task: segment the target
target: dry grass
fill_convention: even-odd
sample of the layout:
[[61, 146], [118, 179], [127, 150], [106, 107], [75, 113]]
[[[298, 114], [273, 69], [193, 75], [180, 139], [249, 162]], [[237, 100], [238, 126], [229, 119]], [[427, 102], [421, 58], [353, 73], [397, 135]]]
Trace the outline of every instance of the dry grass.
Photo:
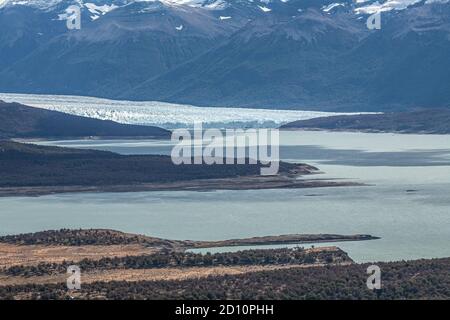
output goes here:
[[[82, 273], [81, 281], [86, 284], [99, 281], [103, 282], [120, 281], [136, 282], [141, 281], [162, 281], [175, 280], [198, 279], [204, 278], [210, 276], [236, 275], [255, 272], [296, 268], [301, 268], [322, 267], [323, 265], [314, 264], [310, 265], [305, 265], [249, 266], [239, 266], [201, 267], [179, 268], [147, 269], [126, 269], [106, 270]], [[67, 274], [61, 274], [59, 275], [53, 275], [26, 277], [4, 276], [0, 276], [0, 285], [46, 284], [59, 283], [65, 283], [67, 279]], [[344, 263], [346, 265], [351, 263]]]
[[[0, 268], [6, 268], [16, 265], [36, 265], [40, 263], [61, 263], [66, 260], [76, 262], [84, 259], [97, 260], [107, 257], [119, 257], [152, 254], [158, 251], [158, 248], [145, 247], [139, 244], [123, 245], [68, 246], [24, 245], [0, 244]], [[108, 282], [113, 281], [126, 281], [135, 282], [139, 281], [180, 280], [202, 278], [210, 276], [231, 275], [237, 275], [247, 273], [279, 269], [321, 267], [320, 263], [310, 265], [277, 265], [255, 266], [230, 266], [170, 268], [146, 269], [121, 269], [90, 271], [82, 274], [82, 283], [90, 283], [98, 281]], [[29, 277], [0, 275], [0, 286], [9, 285], [38, 284], [65, 283], [67, 279], [67, 274], [36, 276]], [[306, 249], [310, 252], [327, 251], [337, 251], [337, 247], [331, 246]]]
[[142, 255], [155, 253], [158, 249], [146, 247], [138, 244], [128, 245], [82, 246], [55, 246], [33, 245], [15, 245], [0, 243], [0, 268], [7, 268], [16, 265], [36, 265], [42, 262], [47, 263], [61, 263], [64, 261], [79, 261], [85, 259], [98, 260], [105, 257], [121, 257], [135, 255]]

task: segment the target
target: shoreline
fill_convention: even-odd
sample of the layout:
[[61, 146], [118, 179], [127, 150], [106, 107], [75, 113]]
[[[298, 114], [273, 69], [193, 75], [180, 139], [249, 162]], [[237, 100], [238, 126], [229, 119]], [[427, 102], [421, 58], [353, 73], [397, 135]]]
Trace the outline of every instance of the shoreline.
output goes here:
[[380, 237], [363, 234], [347, 235], [325, 234], [292, 234], [290, 235], [268, 236], [236, 239], [213, 241], [195, 241], [191, 244], [187, 244], [186, 250], [231, 247], [253, 247], [273, 245], [293, 245], [298, 244], [321, 243], [344, 242], [377, 240], [381, 239]]
[[146, 140], [155, 140], [160, 141], [162, 140], [171, 141], [171, 135], [167, 136], [81, 136], [47, 137], [14, 137], [2, 140], [8, 140], [19, 143], [27, 144], [31, 144], [43, 142], [72, 141], [91, 141], [112, 140], [116, 141], [123, 140], [139, 140], [137, 141]]
[[335, 132], [350, 133], [361, 133], [384, 134], [390, 134], [413, 135], [433, 135], [450, 136], [450, 133], [442, 133], [430, 131], [420, 131], [416, 132], [414, 131], [389, 131], [370, 129], [359, 130], [355, 129], [333, 129], [311, 128], [298, 128], [288, 127], [286, 128], [280, 127], [279, 130], [289, 132], [303, 131], [312, 132], [327, 132], [331, 133]]
[[128, 247], [128, 252], [138, 251], [143, 248], [150, 249], [157, 251], [165, 249], [183, 252], [187, 250], [228, 247], [247, 246], [255, 247], [260, 246], [289, 244], [322, 243], [353, 241], [361, 241], [378, 240], [382, 238], [368, 234], [329, 234], [325, 233], [311, 234], [285, 234], [279, 235], [257, 236], [245, 238], [237, 238], [221, 240], [179, 240], [154, 237], [147, 235], [130, 233], [109, 229], [62, 229], [60, 230], [49, 230], [31, 233], [19, 234], [13, 234], [0, 236], [0, 245], [33, 248], [40, 252], [44, 251], [38, 248], [68, 248], [87, 247], [100, 249], [106, 246]]
[[367, 186], [361, 183], [345, 181], [319, 180], [299, 180], [297, 175], [293, 177], [281, 175], [271, 177], [253, 176], [233, 178], [211, 179], [205, 179], [160, 183], [148, 183], [129, 185], [89, 186], [42, 186], [8, 187], [0, 187], [0, 198], [13, 197], [37, 197], [56, 194], [81, 193], [122, 193], [139, 192], [162, 191], [189, 191], [206, 192], [220, 190], [256, 190], [279, 189], [293, 189], [310, 188], [333, 187]]

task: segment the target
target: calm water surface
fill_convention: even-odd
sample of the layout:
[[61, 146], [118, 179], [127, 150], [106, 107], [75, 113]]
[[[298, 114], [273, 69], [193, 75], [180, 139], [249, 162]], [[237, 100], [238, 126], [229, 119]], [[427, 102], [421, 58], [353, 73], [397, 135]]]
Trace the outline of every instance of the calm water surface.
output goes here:
[[[109, 193], [53, 195], [36, 198], [0, 198], [0, 234], [8, 234], [62, 228], [109, 228], [173, 239], [214, 240], [245, 237], [297, 233], [333, 233], [346, 234], [365, 233], [383, 237], [374, 241], [336, 243], [358, 262], [441, 257], [450, 256], [450, 135], [411, 135], [313, 132], [284, 132], [281, 136], [282, 146], [281, 155], [284, 160], [305, 162], [318, 166], [324, 173], [316, 178], [348, 179], [366, 183], [371, 186], [288, 190], [190, 192], [154, 192], [113, 194]], [[171, 143], [167, 141], [101, 141], [58, 141], [45, 144], [102, 149], [128, 154], [136, 153], [165, 154], [170, 153]], [[213, 251], [230, 249], [207, 249]]]

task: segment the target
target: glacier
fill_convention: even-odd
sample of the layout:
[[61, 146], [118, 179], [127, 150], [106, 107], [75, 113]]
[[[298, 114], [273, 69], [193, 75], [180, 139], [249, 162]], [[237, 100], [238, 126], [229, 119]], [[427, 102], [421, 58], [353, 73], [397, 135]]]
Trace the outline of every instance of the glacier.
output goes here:
[[120, 123], [144, 125], [154, 125], [168, 129], [183, 128], [192, 128], [195, 122], [201, 122], [205, 128], [276, 128], [283, 124], [293, 121], [327, 116], [347, 114], [352, 113], [339, 113], [310, 111], [288, 110], [236, 108], [212, 107], [202, 107], [153, 101], [122, 101], [80, 96], [48, 95], [20, 94], [0, 93], [0, 100], [7, 102], [16, 102], [30, 106], [98, 119], [115, 121]]

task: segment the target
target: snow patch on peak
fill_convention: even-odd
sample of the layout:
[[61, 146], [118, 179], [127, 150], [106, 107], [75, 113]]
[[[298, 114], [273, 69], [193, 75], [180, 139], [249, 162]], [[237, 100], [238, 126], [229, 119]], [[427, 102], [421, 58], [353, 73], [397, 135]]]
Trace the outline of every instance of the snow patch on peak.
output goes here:
[[220, 10], [225, 9], [228, 5], [228, 3], [224, 0], [217, 0], [213, 1], [207, 0], [134, 0], [134, 2], [154, 2], [158, 1], [166, 5], [173, 6], [187, 6], [195, 8], [200, 8], [212, 10]]
[[[385, 12], [395, 10], [403, 10], [415, 4], [422, 2], [424, 0], [388, 0], [383, 3], [376, 1], [374, 2], [355, 9], [355, 14], [372, 14], [381, 12]], [[357, 4], [360, 3], [366, 3], [368, 0], [357, 0]]]
[[322, 9], [323, 11], [328, 13], [329, 12], [335, 8], [339, 7], [340, 6], [345, 6], [345, 3], [332, 3], [326, 6], [323, 6]]
[[450, 0], [428, 0], [424, 3], [428, 4], [437, 3], [446, 4], [444, 3], [449, 3]]
[[52, 7], [58, 4], [64, 0], [11, 0], [0, 0], [0, 8], [7, 6], [7, 5], [12, 6], [17, 5], [28, 6], [37, 8], [42, 9], [47, 9]]
[[114, 4], [108, 5], [107, 4], [100, 6], [97, 5], [92, 3], [85, 3], [84, 6], [90, 11], [93, 13], [97, 14], [101, 14], [103, 15], [117, 8], [118, 8], [118, 6]]
[[266, 8], [268, 7], [258, 5], [258, 6], [262, 11], [268, 13], [266, 12], [270, 12], [273, 10], [269, 8]]
[[85, 7], [86, 7], [91, 14], [91, 18], [93, 21], [96, 20], [101, 16], [106, 14], [111, 11], [118, 8], [118, 6], [114, 4], [108, 5], [106, 4], [99, 6], [93, 3], [85, 3], [81, 5]]

